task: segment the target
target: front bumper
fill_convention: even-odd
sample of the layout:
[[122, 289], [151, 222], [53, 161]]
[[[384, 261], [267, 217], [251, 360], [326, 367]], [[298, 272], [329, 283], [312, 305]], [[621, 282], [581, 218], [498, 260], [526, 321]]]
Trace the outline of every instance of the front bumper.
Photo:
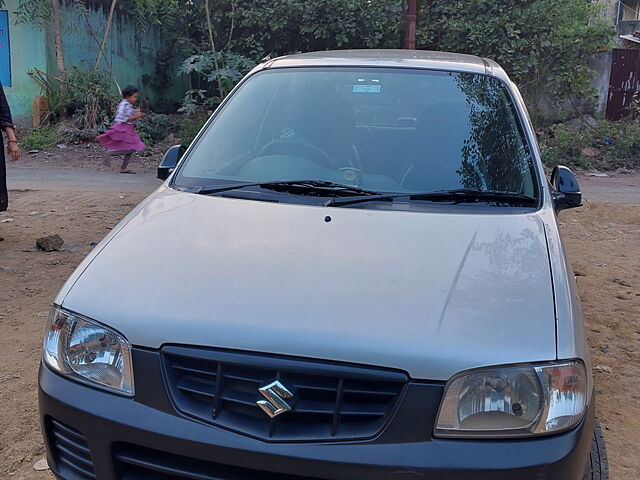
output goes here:
[[[412, 478], [497, 480], [502, 479], [543, 479], [582, 480], [592, 436], [594, 419], [593, 400], [585, 419], [575, 429], [562, 434], [543, 438], [493, 441], [434, 439], [431, 435], [435, 412], [425, 412], [425, 418], [404, 418], [402, 405], [387, 428], [375, 440], [334, 443], [269, 443], [181, 416], [176, 413], [165, 391], [138, 391], [135, 400], [94, 389], [59, 376], [46, 367], [41, 365], [39, 376], [39, 400], [41, 420], [51, 469], [60, 478], [66, 480], [140, 480], [144, 479], [165, 480], [191, 479], [212, 480], [358, 480], [407, 479]], [[161, 368], [152, 361], [145, 365], [145, 375], [151, 383], [163, 384]], [[424, 428], [424, 437], [419, 439], [397, 427], [398, 423], [405, 426], [407, 421]], [[78, 449], [68, 448], [69, 444], [61, 443], [69, 454], [59, 455], [61, 436], [78, 445]], [[88, 456], [80, 458], [85, 448]], [[413, 400], [405, 396], [403, 403]]]

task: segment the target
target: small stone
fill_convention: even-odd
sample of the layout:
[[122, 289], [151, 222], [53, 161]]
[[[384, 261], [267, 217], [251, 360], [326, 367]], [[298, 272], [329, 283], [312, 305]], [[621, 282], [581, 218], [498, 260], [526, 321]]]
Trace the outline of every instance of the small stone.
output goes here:
[[35, 216], [39, 213], [37, 211], [33, 211], [29, 213], [28, 216]]
[[623, 280], [619, 279], [615, 278], [617, 279], [612, 279], [611, 282], [615, 283], [622, 286], [628, 287], [632, 287], [632, 285], [627, 282]]
[[588, 175], [596, 177], [608, 177], [609, 175], [603, 172], [601, 172], [597, 170], [590, 171]]
[[49, 470], [49, 467], [46, 459], [40, 459], [33, 465], [34, 470], [39, 471], [44, 471]]
[[6, 223], [13, 222], [14, 220], [14, 218], [5, 218], [7, 219], [0, 220], [0, 223]]
[[56, 234], [45, 237], [39, 238], [36, 241], [37, 247], [45, 251], [50, 252], [56, 250], [60, 250], [65, 241], [58, 235]]
[[[581, 150], [581, 155], [590, 158], [594, 158], [600, 155], [601, 151], [595, 148], [591, 147], [586, 147]], [[608, 176], [605, 174], [603, 175], [595, 175], [598, 176]]]
[[607, 354], [609, 350], [609, 346], [605, 344], [606, 345], [600, 345], [600, 349], [602, 353]]
[[39, 150], [35, 149], [31, 150], [30, 150], [26, 153], [29, 154], [36, 154], [40, 152]]
[[607, 366], [596, 366], [592, 369], [596, 372], [605, 373], [613, 373], [613, 369], [611, 367]]
[[57, 144], [57, 147], [60, 149], [66, 149], [67, 147], [67, 145], [63, 144]]

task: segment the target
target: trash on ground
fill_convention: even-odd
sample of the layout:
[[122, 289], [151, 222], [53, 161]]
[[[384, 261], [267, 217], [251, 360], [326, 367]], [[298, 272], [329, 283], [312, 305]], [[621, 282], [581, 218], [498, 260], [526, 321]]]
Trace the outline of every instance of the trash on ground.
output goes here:
[[44, 471], [49, 470], [49, 467], [46, 459], [40, 459], [33, 465], [34, 470], [39, 471]]

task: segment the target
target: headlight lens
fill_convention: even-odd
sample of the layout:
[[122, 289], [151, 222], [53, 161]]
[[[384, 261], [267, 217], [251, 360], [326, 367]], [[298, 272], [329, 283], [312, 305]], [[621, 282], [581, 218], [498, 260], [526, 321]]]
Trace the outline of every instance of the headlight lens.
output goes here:
[[490, 368], [457, 375], [449, 381], [442, 401], [435, 430], [435, 435], [445, 437], [479, 437], [494, 438], [498, 436], [521, 436], [556, 433], [574, 427], [583, 416], [586, 408], [587, 377], [584, 365], [576, 361], [555, 364]]
[[101, 325], [54, 306], [49, 317], [44, 342], [44, 361], [53, 370], [81, 381], [118, 393], [133, 396], [134, 392], [133, 375], [131, 359], [131, 346], [123, 336]]

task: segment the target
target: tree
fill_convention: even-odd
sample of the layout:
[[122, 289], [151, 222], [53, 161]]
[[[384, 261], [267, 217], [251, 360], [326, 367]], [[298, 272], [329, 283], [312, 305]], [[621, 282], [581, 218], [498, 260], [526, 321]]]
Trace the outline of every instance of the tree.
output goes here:
[[62, 37], [60, 15], [60, 10], [58, 0], [51, 0], [52, 12], [54, 26], [55, 44], [55, 52], [59, 76], [62, 80], [61, 86], [61, 90], [64, 91], [65, 87], [64, 81], [66, 74], [64, 59], [64, 54], [62, 41]]
[[53, 21], [55, 44], [55, 52], [59, 78], [63, 80], [65, 78], [66, 72], [62, 39], [62, 33], [60, 15], [59, 0], [20, 0], [18, 7], [15, 13], [17, 24], [29, 24], [41, 30], [45, 28]]
[[590, 81], [593, 73], [586, 64], [586, 59], [608, 45], [614, 30], [601, 15], [602, 4], [588, 0], [512, 0], [508, 2], [491, 0], [473, 0], [452, 2], [448, 0], [420, 0], [418, 19], [418, 44], [419, 48], [467, 53], [491, 58], [499, 62], [522, 90], [535, 115], [545, 98], [557, 104], [569, 96], [591, 98], [594, 94]]
[[[108, 18], [103, 37], [93, 71], [97, 71], [99, 67], [101, 58], [104, 53], [111, 29], [114, 14], [117, 4], [117, 0], [112, 0], [109, 13]], [[52, 0], [53, 2], [58, 1], [56, 0]]]

